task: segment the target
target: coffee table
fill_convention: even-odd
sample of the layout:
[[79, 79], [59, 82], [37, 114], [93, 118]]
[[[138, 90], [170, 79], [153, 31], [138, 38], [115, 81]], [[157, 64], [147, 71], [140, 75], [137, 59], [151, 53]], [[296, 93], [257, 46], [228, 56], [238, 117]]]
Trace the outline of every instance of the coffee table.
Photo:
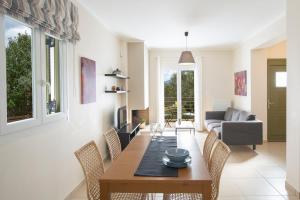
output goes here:
[[195, 128], [192, 122], [190, 121], [181, 121], [181, 123], [180, 123], [177, 121], [176, 120], [175, 131], [176, 136], [179, 129], [182, 130], [189, 130], [191, 135], [192, 130], [194, 133], [195, 136]]

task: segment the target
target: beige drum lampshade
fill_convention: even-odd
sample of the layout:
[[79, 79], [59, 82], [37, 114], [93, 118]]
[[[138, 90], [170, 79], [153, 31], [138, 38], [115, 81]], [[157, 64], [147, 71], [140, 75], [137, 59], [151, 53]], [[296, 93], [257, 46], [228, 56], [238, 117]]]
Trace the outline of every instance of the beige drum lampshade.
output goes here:
[[183, 51], [181, 54], [180, 58], [179, 59], [179, 64], [182, 65], [191, 65], [195, 63], [195, 61], [191, 51]]

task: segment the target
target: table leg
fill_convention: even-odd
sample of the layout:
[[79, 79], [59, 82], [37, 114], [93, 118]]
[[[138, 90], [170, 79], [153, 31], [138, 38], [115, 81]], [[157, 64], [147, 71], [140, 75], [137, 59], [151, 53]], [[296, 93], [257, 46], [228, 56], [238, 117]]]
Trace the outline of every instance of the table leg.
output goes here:
[[211, 193], [212, 191], [211, 184], [207, 185], [206, 185], [204, 190], [203, 193], [203, 200], [211, 200], [212, 198]]
[[100, 186], [101, 190], [100, 197], [101, 200], [110, 200], [109, 185], [106, 183], [104, 183], [100, 181]]
[[175, 128], [175, 135], [177, 135], [177, 128]]

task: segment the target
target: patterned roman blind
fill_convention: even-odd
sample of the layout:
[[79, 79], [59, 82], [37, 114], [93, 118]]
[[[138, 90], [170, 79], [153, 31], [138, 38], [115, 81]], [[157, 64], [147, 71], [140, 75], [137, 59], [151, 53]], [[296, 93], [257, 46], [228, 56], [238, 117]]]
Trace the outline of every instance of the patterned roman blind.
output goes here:
[[30, 24], [34, 26], [34, 27], [38, 27], [44, 31], [62, 39], [69, 40], [74, 42], [80, 39], [78, 31], [78, 24], [79, 20], [78, 13], [78, 7], [73, 4], [70, 0], [0, 0], [0, 12], [5, 13], [13, 17]]

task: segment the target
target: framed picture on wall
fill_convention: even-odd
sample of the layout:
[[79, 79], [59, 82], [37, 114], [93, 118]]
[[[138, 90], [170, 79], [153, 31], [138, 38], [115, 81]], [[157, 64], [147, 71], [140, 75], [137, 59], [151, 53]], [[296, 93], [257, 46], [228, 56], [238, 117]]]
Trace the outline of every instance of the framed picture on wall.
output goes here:
[[96, 62], [87, 58], [83, 57], [81, 57], [81, 102], [82, 104], [86, 104], [94, 102], [96, 102]]
[[234, 75], [235, 91], [235, 95], [242, 96], [247, 96], [247, 72], [246, 70], [244, 71], [236, 72]]

